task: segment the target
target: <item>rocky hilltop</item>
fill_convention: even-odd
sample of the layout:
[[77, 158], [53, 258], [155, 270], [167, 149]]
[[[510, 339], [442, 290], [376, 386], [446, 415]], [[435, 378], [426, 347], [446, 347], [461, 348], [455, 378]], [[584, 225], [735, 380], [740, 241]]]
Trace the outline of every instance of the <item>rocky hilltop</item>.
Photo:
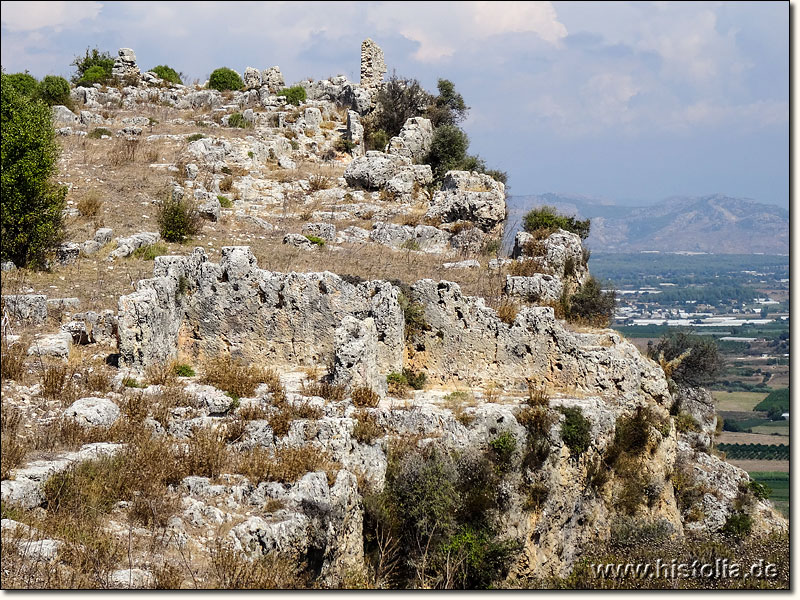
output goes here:
[[[50, 273], [32, 273], [4, 264], [2, 530], [4, 579], [9, 587], [511, 587], [574, 586], [583, 560], [606, 548], [680, 548], [696, 539], [732, 534], [735, 547], [781, 536], [789, 527], [744, 473], [713, 451], [717, 420], [709, 393], [679, 386], [621, 335], [564, 310], [592, 284], [580, 237], [562, 229], [517, 234], [510, 257], [500, 251], [506, 203], [503, 183], [484, 172], [451, 170], [438, 180], [427, 162], [435, 129], [430, 119], [413, 115], [381, 149], [367, 149], [362, 122], [378, 109], [387, 66], [379, 46], [367, 39], [362, 46], [360, 83], [340, 77], [300, 83], [307, 100], [288, 105], [280, 68], [245, 69], [243, 91], [227, 92], [170, 84], [138, 68], [133, 51], [120, 50], [114, 73], [129, 85], [73, 88], [74, 110], [57, 106], [53, 114], [65, 147], [60, 179], [71, 186], [70, 240], [58, 249]], [[190, 199], [204, 225], [189, 245], [166, 244], [156, 223], [158, 207]], [[105, 194], [105, 223], [90, 219], [82, 197]]]
[[703, 252], [719, 254], [787, 254], [789, 249], [789, 215], [786, 209], [745, 199], [730, 197], [718, 194], [696, 198], [678, 197], [670, 198], [650, 206], [625, 206], [598, 202], [590, 199], [556, 194], [514, 197], [509, 221], [518, 221], [525, 210], [538, 205], [552, 205], [565, 212], [592, 219], [592, 230], [587, 242], [592, 249], [605, 252], [634, 252], [652, 250], [667, 252]]

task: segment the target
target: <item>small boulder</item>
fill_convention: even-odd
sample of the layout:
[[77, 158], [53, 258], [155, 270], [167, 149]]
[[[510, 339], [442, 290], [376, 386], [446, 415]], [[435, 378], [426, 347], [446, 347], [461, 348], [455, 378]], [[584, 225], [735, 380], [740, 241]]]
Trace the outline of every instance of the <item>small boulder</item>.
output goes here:
[[90, 397], [78, 399], [62, 413], [64, 417], [73, 420], [81, 426], [90, 427], [110, 427], [120, 417], [120, 409], [114, 402], [106, 398]]

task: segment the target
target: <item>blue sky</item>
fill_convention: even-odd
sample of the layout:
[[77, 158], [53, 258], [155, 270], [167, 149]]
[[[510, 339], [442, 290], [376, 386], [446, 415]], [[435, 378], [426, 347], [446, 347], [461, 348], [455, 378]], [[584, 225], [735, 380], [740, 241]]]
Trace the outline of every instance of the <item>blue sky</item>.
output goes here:
[[69, 63], [88, 46], [116, 52], [119, 47], [133, 47], [143, 70], [165, 63], [202, 82], [214, 68], [225, 65], [234, 68], [280, 66], [288, 82], [343, 74], [358, 80], [360, 41], [370, 36], [383, 47], [389, 68], [434, 90], [437, 77], [451, 78], [472, 109], [464, 126], [471, 138], [471, 150], [509, 173], [511, 194], [574, 193], [627, 203], [646, 204], [671, 196], [721, 193], [789, 207], [789, 3], [783, 2], [520, 2], [403, 3], [99, 2], [2, 2], [2, 64], [7, 73], [27, 69], [36, 76], [73, 73]]

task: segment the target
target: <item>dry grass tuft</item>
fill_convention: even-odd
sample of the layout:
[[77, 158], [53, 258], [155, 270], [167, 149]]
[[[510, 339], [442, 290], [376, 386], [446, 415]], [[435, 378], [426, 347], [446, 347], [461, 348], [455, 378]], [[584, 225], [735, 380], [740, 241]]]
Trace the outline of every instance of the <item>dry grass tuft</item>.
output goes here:
[[0, 371], [3, 381], [10, 379], [19, 382], [23, 381], [25, 373], [25, 366], [26, 352], [23, 344], [18, 342], [9, 344], [4, 335], [0, 347]]
[[271, 450], [256, 448], [240, 455], [237, 461], [236, 472], [244, 474], [253, 484], [264, 481], [272, 481], [286, 483], [292, 483], [302, 476], [309, 472], [324, 471], [329, 472], [337, 470], [337, 465], [331, 461], [326, 453], [321, 451], [317, 448], [309, 445], [300, 447], [278, 448]]
[[269, 423], [275, 435], [281, 437], [287, 434], [293, 421], [300, 419], [308, 419], [315, 420], [320, 418], [324, 415], [322, 409], [303, 403], [289, 403], [285, 396], [277, 398], [273, 396], [273, 403], [277, 410], [271, 413], [268, 418]]
[[240, 590], [247, 589], [255, 590], [272, 589], [292, 589], [307, 588], [309, 584], [308, 577], [304, 572], [304, 565], [277, 554], [269, 554], [252, 560], [233, 550], [218, 540], [211, 552], [211, 579], [215, 588]]
[[222, 355], [205, 362], [203, 366], [204, 374], [201, 379], [202, 383], [212, 385], [227, 392], [235, 397], [250, 397], [254, 395], [257, 387], [260, 383], [267, 383], [271, 387], [277, 375], [272, 371], [252, 364], [246, 365], [233, 360], [229, 355]]
[[26, 451], [25, 447], [21, 442], [19, 436], [22, 419], [21, 413], [14, 407], [4, 402], [0, 411], [0, 439], [1, 443], [0, 454], [0, 479], [9, 479], [11, 470], [22, 464]]
[[533, 407], [549, 407], [550, 397], [547, 392], [546, 385], [537, 383], [533, 378], [526, 378], [526, 381], [528, 393], [528, 404]]
[[336, 402], [343, 401], [347, 395], [346, 387], [342, 385], [337, 385], [327, 382], [310, 382], [303, 381], [302, 386], [302, 393], [306, 396], [314, 396], [321, 397], [329, 401]]
[[513, 325], [519, 311], [517, 304], [505, 299], [496, 310], [499, 319], [509, 325]]
[[353, 430], [353, 437], [359, 442], [363, 444], [371, 444], [385, 433], [379, 425], [373, 413], [363, 409], [356, 412], [353, 417], [358, 420]]
[[88, 218], [95, 219], [99, 216], [103, 205], [103, 200], [98, 191], [96, 190], [88, 190], [78, 201], [76, 207], [81, 216]]
[[362, 407], [373, 408], [377, 407], [380, 401], [380, 396], [368, 386], [361, 386], [354, 389], [351, 394], [352, 401], [356, 407]]
[[220, 475], [231, 462], [231, 456], [225, 442], [225, 432], [209, 428], [204, 428], [194, 431], [182, 460], [183, 465], [188, 475], [194, 475], [212, 478]]

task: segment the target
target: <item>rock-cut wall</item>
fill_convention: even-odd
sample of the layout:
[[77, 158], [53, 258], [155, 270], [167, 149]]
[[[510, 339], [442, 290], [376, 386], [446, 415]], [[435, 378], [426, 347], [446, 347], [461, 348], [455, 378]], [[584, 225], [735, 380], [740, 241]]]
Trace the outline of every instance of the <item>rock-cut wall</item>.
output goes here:
[[197, 247], [190, 256], [163, 256], [156, 258], [154, 278], [140, 281], [135, 293], [119, 298], [119, 348], [123, 365], [138, 368], [174, 358], [181, 353], [201, 358], [223, 353], [273, 366], [332, 365], [334, 380], [351, 385], [367, 385], [384, 392], [386, 374], [409, 366], [426, 373], [430, 381], [518, 383], [529, 376], [553, 388], [603, 395], [642, 394], [662, 404], [670, 397], [662, 371], [615, 332], [577, 333], [567, 330], [548, 307], [533, 307], [521, 310], [512, 324], [504, 323], [482, 298], [464, 296], [455, 282], [422, 280], [412, 286], [412, 299], [423, 307], [427, 327], [406, 341], [403, 312], [398, 301], [398, 289], [385, 280], [351, 283], [332, 273], [279, 273], [259, 269], [248, 247], [225, 247], [219, 264], [210, 262], [203, 249]]

